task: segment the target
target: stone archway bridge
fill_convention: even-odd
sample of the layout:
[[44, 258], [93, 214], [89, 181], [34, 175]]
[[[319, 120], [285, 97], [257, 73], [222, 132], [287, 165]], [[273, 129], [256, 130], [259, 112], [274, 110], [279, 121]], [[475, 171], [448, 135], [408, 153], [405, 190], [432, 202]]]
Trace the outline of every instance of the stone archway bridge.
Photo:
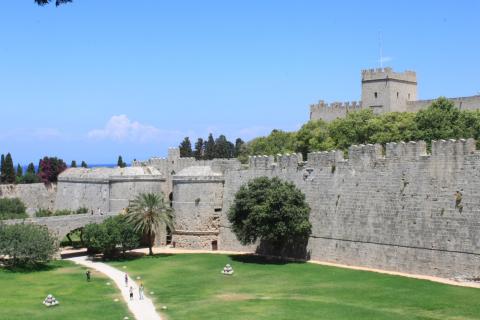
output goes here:
[[5, 220], [0, 223], [11, 224], [28, 223], [41, 225], [46, 226], [51, 233], [57, 237], [57, 239], [61, 240], [70, 232], [85, 226], [91, 223], [100, 223], [110, 217], [118, 215], [120, 213], [106, 213], [102, 214], [74, 214], [61, 216], [43, 217], [37, 217], [22, 219], [17, 219]]

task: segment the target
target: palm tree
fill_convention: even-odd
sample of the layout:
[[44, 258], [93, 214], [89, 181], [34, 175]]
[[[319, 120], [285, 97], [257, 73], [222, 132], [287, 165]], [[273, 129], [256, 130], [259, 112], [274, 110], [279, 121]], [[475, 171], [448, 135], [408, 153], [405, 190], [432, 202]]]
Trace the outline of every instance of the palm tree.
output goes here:
[[127, 222], [132, 224], [135, 231], [138, 231], [148, 235], [149, 247], [149, 255], [153, 255], [152, 249], [155, 233], [154, 232], [164, 224], [173, 231], [173, 211], [166, 202], [163, 197], [153, 193], [142, 193], [137, 195], [135, 199], [131, 201], [127, 209], [127, 214], [126, 216]]

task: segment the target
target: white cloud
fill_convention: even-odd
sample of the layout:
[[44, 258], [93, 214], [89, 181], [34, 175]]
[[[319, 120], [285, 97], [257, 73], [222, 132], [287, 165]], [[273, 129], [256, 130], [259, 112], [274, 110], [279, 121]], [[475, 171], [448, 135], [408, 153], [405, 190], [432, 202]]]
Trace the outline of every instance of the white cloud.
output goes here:
[[174, 141], [179, 139], [183, 134], [179, 131], [174, 131], [162, 130], [154, 126], [130, 120], [126, 115], [113, 115], [107, 122], [103, 129], [95, 129], [88, 132], [88, 137], [92, 139], [103, 140], [111, 140], [121, 142], [125, 141], [145, 143], [145, 142], [160, 141]]

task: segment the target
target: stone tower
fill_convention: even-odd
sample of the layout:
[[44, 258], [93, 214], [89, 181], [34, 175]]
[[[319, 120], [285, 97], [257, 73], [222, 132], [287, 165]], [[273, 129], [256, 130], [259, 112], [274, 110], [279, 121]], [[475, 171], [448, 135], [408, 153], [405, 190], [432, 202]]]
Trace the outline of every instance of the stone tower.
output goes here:
[[407, 101], [417, 101], [417, 86], [416, 73], [412, 71], [406, 71], [402, 73], [396, 73], [390, 68], [381, 68], [377, 69], [362, 70], [362, 108], [372, 108], [374, 113], [393, 112], [398, 112], [407, 111]]

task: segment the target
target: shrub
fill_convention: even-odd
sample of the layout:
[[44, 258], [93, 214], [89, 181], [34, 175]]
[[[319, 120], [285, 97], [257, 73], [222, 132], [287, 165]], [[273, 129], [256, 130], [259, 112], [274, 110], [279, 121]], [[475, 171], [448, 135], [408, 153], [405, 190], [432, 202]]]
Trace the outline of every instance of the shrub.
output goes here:
[[26, 207], [24, 203], [18, 198], [0, 198], [0, 219], [4, 220], [5, 219], [20, 219], [28, 217], [26, 213]]
[[90, 224], [84, 227], [83, 236], [85, 244], [90, 252], [97, 253], [103, 253], [105, 257], [110, 257], [115, 255], [117, 251], [117, 247], [120, 247], [123, 253], [127, 250], [131, 250], [139, 245], [140, 237], [138, 233], [134, 231], [133, 226], [127, 222], [123, 216], [117, 216], [108, 218], [100, 224]]
[[58, 248], [55, 238], [51, 235], [46, 227], [32, 224], [17, 224], [13, 225], [0, 225], [0, 255], [5, 255], [4, 264], [10, 267], [21, 267], [25, 266], [29, 267], [45, 263], [51, 260]]
[[89, 212], [89, 209], [85, 207], [82, 207], [78, 208], [75, 212], [74, 210], [73, 214], [85, 214]]
[[41, 209], [43, 208], [36, 210], [35, 215], [37, 217], [43, 217], [62, 216], [69, 215], [77, 213], [77, 211], [73, 211], [66, 209], [59, 210], [53, 211], [49, 209]]
[[297, 188], [292, 183], [283, 181], [277, 178], [260, 177], [251, 181], [247, 184], [242, 186], [235, 196], [234, 202], [228, 213], [228, 218], [232, 225], [232, 229], [241, 243], [245, 245], [254, 243], [258, 240], [266, 242], [273, 247], [275, 253], [282, 252], [287, 246], [302, 242], [306, 244], [306, 240], [311, 233], [311, 224], [309, 220], [310, 209], [305, 200], [305, 195]]

